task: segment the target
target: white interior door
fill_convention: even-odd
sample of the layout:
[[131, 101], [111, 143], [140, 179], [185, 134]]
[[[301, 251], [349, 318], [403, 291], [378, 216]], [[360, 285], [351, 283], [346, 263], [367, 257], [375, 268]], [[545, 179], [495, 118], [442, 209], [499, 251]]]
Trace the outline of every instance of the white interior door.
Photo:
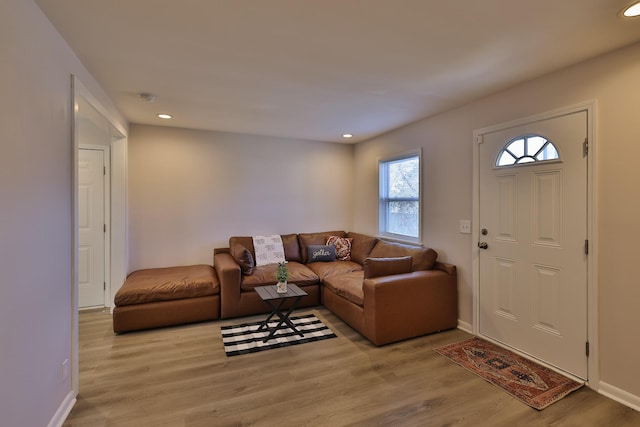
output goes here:
[[[479, 231], [479, 334], [510, 346], [583, 379], [587, 379], [588, 360], [585, 349], [587, 340], [587, 257], [585, 249], [587, 234], [587, 160], [583, 145], [587, 136], [587, 113], [583, 111], [483, 134], [479, 146]], [[503, 157], [504, 166], [496, 166], [501, 152], [511, 141], [517, 141]], [[535, 135], [542, 136], [553, 144], [557, 150], [541, 148], [542, 140]], [[557, 154], [557, 160], [544, 160]], [[521, 163], [507, 165], [519, 159]]]
[[79, 182], [78, 203], [79, 259], [78, 257], [79, 308], [100, 307], [105, 306], [105, 220], [104, 151], [97, 149], [79, 149], [78, 158], [78, 178]]

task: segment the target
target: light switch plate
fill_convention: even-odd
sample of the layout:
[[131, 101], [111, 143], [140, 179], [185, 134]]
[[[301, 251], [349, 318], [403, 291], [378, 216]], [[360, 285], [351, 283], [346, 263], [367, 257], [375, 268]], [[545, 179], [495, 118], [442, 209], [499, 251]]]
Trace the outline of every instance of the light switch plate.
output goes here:
[[459, 225], [459, 229], [460, 233], [466, 234], [470, 234], [471, 232], [471, 221], [469, 220], [460, 220]]

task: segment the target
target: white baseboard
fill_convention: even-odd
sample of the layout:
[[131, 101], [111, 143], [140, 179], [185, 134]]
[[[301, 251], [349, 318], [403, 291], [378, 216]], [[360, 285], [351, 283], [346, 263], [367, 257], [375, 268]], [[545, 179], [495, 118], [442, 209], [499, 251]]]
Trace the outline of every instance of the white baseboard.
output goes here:
[[600, 381], [598, 390], [597, 391], [601, 394], [635, 410], [640, 412], [640, 397], [632, 394], [616, 387], [601, 381]]
[[460, 329], [468, 333], [473, 334], [473, 328], [471, 324], [458, 319], [458, 329]]
[[76, 396], [75, 391], [71, 390], [59, 407], [54, 416], [48, 424], [48, 427], [61, 427], [72, 409], [76, 402]]

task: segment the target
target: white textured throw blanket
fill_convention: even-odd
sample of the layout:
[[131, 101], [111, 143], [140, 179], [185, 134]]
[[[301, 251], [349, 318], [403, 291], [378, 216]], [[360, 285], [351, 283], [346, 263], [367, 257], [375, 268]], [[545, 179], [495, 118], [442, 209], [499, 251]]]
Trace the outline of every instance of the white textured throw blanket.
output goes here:
[[255, 253], [255, 260], [256, 266], [268, 265], [283, 262], [285, 261], [284, 248], [280, 235], [271, 235], [267, 236], [252, 236]]

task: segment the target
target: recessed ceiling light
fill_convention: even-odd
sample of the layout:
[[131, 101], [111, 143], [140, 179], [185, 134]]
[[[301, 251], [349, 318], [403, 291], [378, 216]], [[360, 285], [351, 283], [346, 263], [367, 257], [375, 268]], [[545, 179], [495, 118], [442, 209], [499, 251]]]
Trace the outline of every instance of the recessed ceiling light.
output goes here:
[[342, 137], [345, 138], [352, 138], [353, 136], [353, 135], [349, 133], [342, 134]]
[[158, 116], [157, 117], [161, 118], [162, 119], [170, 119], [173, 117], [169, 114], [161, 113], [156, 115]]
[[640, 2], [636, 2], [636, 3], [629, 6], [625, 9], [624, 8], [623, 15], [626, 17], [633, 17], [640, 16]]

